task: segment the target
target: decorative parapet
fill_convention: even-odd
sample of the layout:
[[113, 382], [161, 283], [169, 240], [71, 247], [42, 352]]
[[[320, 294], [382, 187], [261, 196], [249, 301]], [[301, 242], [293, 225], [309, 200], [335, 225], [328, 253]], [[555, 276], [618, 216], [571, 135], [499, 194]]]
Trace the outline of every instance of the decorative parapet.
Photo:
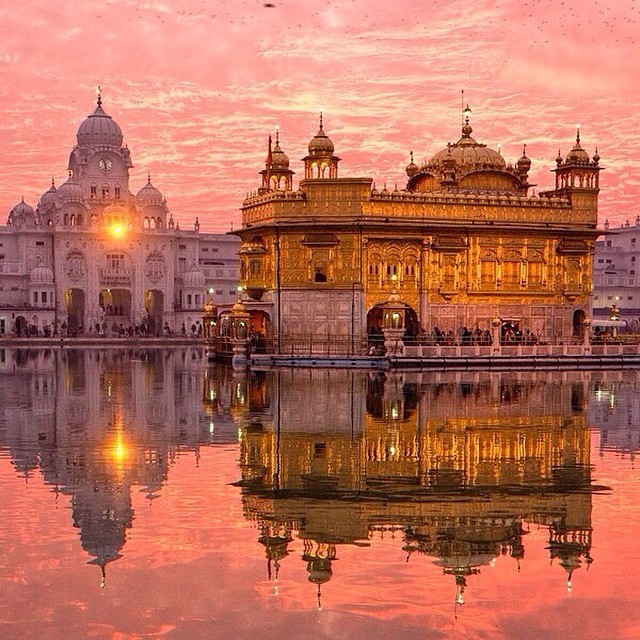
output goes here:
[[416, 220], [437, 220], [445, 217], [453, 220], [487, 222], [513, 222], [517, 223], [586, 225], [593, 226], [595, 213], [588, 210], [574, 210], [568, 197], [552, 192], [527, 197], [519, 194], [506, 192], [413, 192], [395, 189], [378, 191], [375, 187], [363, 190], [364, 184], [357, 183], [342, 185], [336, 180], [325, 185], [307, 184], [308, 189], [288, 192], [253, 193], [243, 203], [243, 225], [250, 226], [256, 223], [280, 219], [313, 218], [339, 218], [355, 220], [362, 218], [387, 218], [396, 222]]

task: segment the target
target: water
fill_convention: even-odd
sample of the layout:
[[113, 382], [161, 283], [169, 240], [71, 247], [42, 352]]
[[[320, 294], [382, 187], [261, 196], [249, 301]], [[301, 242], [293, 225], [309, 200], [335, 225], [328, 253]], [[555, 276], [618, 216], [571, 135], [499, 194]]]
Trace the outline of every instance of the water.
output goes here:
[[635, 526], [640, 516], [640, 476], [633, 458], [640, 445], [639, 372], [469, 373], [378, 374], [352, 371], [293, 370], [238, 375], [223, 367], [209, 365], [200, 350], [16, 350], [0, 348], [0, 637], [9, 639], [276, 638], [344, 639], [413, 638], [560, 639], [638, 638], [640, 625], [634, 582], [640, 564]]

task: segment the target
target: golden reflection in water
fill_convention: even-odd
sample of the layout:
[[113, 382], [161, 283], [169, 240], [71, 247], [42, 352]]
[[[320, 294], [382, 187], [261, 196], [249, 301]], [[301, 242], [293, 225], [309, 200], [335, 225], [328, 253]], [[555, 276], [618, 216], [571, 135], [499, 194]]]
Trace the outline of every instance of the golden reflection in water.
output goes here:
[[[603, 539], [594, 547], [593, 492], [602, 489], [593, 477], [592, 426], [603, 425], [598, 453], [610, 451], [633, 455], [637, 448], [637, 435], [630, 439], [622, 429], [630, 412], [638, 414], [636, 403], [637, 379], [620, 373], [494, 373], [364, 374], [352, 371], [294, 371], [252, 372], [242, 377], [181, 353], [156, 352], [64, 352], [46, 361], [36, 358], [17, 363], [21, 381], [12, 394], [0, 387], [1, 437], [16, 472], [30, 478], [38, 471], [52, 491], [67, 497], [83, 553], [99, 568], [104, 587], [107, 566], [116, 561], [117, 575], [127, 575], [131, 534], [153, 520], [152, 502], [174, 499], [175, 463], [180, 455], [194, 460], [188, 473], [191, 492], [162, 523], [162, 530], [147, 544], [165, 555], [189, 551], [197, 559], [212, 516], [224, 523], [230, 503], [218, 514], [221, 495], [196, 508], [209, 478], [197, 474], [202, 448], [221, 445], [234, 451], [238, 506], [244, 518], [230, 523], [231, 528], [254, 527], [253, 551], [245, 547], [241, 553], [263, 555], [264, 575], [250, 574], [245, 589], [264, 581], [275, 594], [302, 574], [319, 609], [329, 593], [345, 593], [344, 579], [355, 570], [347, 564], [358, 549], [365, 548], [381, 567], [385, 562], [382, 548], [412, 564], [423, 562], [440, 571], [455, 609], [480, 602], [483, 581], [490, 582], [489, 568], [503, 558], [518, 569], [544, 557], [549, 565], [541, 568], [570, 591], [584, 581], [585, 569], [607, 551]], [[226, 542], [233, 565], [233, 539]], [[358, 560], [367, 570], [367, 553]]]
[[[340, 545], [363, 544], [377, 532], [393, 527], [402, 533], [402, 547], [408, 558], [415, 553], [426, 555], [456, 582], [456, 604], [462, 604], [468, 579], [506, 553], [519, 563], [523, 557], [528, 526], [545, 526], [548, 531], [548, 558], [560, 562], [570, 591], [573, 572], [591, 562], [592, 531], [591, 516], [590, 432], [584, 412], [588, 389], [580, 378], [560, 383], [548, 378], [514, 379], [512, 374], [491, 374], [473, 377], [463, 383], [415, 379], [399, 374], [359, 376], [349, 372], [275, 372], [272, 377], [274, 404], [269, 411], [247, 409], [241, 434], [241, 463], [246, 514], [263, 530], [273, 528], [287, 533], [278, 537], [278, 571], [294, 530], [304, 543], [309, 580], [320, 586], [333, 578], [333, 563]], [[260, 539], [269, 555], [271, 547], [263, 534]]]

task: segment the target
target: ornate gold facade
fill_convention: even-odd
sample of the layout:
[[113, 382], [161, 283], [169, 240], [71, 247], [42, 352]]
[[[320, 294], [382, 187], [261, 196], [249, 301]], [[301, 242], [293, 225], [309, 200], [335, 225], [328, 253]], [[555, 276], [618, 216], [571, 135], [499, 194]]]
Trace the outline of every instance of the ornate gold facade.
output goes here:
[[600, 159], [596, 152], [592, 159], [581, 147], [579, 134], [567, 158], [557, 157], [555, 189], [535, 195], [528, 180], [531, 163], [525, 152], [515, 164], [508, 164], [499, 153], [472, 139], [468, 113], [460, 138], [420, 167], [412, 161], [406, 168], [408, 179], [405, 189], [378, 190], [370, 178], [339, 178], [334, 146], [321, 126], [309, 145], [309, 155], [304, 158], [305, 177], [294, 191], [289, 161], [277, 141], [275, 150], [270, 147], [261, 188], [247, 197], [242, 208], [241, 284], [246, 290], [247, 305], [254, 317], [254, 328], [284, 337], [303, 334], [329, 338], [363, 335], [380, 321], [376, 310], [395, 290], [407, 308], [407, 333], [411, 335], [437, 327], [455, 332], [462, 328], [487, 330], [496, 316], [544, 339], [581, 335], [592, 289], [592, 257], [596, 236]]

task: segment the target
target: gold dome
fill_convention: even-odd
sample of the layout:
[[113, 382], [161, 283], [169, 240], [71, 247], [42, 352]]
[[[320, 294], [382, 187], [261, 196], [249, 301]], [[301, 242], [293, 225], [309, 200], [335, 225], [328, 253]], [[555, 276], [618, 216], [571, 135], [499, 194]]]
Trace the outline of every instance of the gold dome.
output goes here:
[[320, 124], [318, 132], [310, 141], [308, 146], [309, 156], [320, 155], [332, 155], [334, 152], [334, 145], [330, 138], [326, 134], [323, 129], [323, 117], [321, 112], [320, 119]]
[[429, 164], [434, 167], [452, 163], [462, 168], [472, 168], [480, 166], [488, 168], [495, 168], [504, 169], [506, 166], [506, 162], [499, 152], [488, 147], [482, 143], [478, 143], [471, 135], [473, 130], [467, 117], [462, 128], [462, 136], [456, 143], [450, 144], [444, 149], [438, 152], [430, 159]]

